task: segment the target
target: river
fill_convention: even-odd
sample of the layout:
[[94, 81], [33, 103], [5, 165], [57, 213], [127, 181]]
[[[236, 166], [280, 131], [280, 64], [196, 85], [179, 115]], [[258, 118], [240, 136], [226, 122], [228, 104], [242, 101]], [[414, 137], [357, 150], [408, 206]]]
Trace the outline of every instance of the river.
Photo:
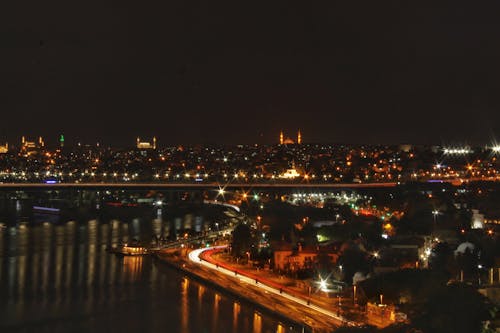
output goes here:
[[[130, 257], [120, 258], [105, 251], [110, 245], [133, 238], [146, 238], [157, 232], [162, 232], [165, 224], [160, 218], [150, 219], [133, 218], [123, 221], [117, 219], [78, 221], [61, 221], [39, 216], [26, 221], [0, 225], [0, 332], [227, 332], [298, 332], [301, 328], [294, 327], [267, 313], [263, 313], [250, 304], [245, 303], [190, 278], [149, 257]], [[176, 223], [204, 223], [203, 217], [186, 214], [175, 219]]]

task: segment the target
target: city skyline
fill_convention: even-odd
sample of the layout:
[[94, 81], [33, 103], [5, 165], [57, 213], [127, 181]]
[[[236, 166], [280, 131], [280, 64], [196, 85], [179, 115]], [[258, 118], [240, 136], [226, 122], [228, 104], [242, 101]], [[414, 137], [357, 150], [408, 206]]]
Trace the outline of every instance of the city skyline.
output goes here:
[[8, 138], [1, 138], [2, 147], [20, 148], [26, 145], [25, 140], [30, 145], [36, 145], [38, 141], [43, 140], [43, 147], [47, 142], [47, 146], [52, 148], [61, 147], [72, 147], [94, 145], [105, 147], [124, 148], [136, 147], [139, 148], [147, 146], [169, 147], [181, 145], [194, 146], [192, 145], [211, 146], [218, 145], [225, 146], [248, 145], [274, 145], [278, 144], [282, 145], [309, 144], [332, 145], [367, 145], [396, 146], [400, 145], [421, 146], [432, 146], [443, 147], [451, 149], [461, 149], [473, 147], [478, 148], [491, 148], [499, 146], [499, 141], [493, 136], [488, 140], [478, 142], [464, 138], [460, 140], [452, 140], [436, 142], [389, 142], [335, 141], [310, 141], [308, 134], [304, 140], [302, 129], [297, 129], [285, 130], [281, 129], [279, 132], [263, 135], [256, 137], [254, 141], [245, 140], [241, 142], [217, 142], [213, 141], [199, 142], [179, 142], [172, 138], [166, 137], [160, 137], [161, 143], [157, 143], [159, 135], [149, 134], [124, 137], [120, 137], [119, 140], [108, 139], [108, 141], [97, 138], [87, 139], [88, 141], [82, 140], [82, 137], [72, 137], [63, 133], [47, 136], [35, 134], [22, 135], [18, 137]]

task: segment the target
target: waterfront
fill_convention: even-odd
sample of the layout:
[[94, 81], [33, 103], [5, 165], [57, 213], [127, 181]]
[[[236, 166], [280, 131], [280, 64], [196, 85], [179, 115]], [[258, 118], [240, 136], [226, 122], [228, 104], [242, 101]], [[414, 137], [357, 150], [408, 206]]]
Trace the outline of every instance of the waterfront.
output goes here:
[[[11, 225], [3, 224], [0, 230], [0, 327], [2, 332], [133, 332], [137, 331], [152, 332], [275, 332], [298, 331], [283, 323], [277, 318], [257, 310], [252, 306], [191, 279], [149, 257], [130, 257], [120, 258], [105, 251], [110, 245], [133, 238], [146, 240], [159, 232], [164, 232], [165, 221], [156, 218], [151, 220], [132, 218], [127, 222], [117, 220], [59, 221], [54, 224], [39, 219]], [[204, 225], [204, 217], [188, 214], [173, 220]]]

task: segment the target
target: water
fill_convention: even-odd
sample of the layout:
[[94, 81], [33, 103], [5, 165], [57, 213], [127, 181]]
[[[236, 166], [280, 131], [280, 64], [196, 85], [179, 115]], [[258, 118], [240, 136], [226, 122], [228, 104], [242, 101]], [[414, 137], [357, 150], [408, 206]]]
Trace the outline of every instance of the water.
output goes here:
[[[0, 332], [223, 332], [278, 332], [301, 331], [282, 323], [276, 317], [260, 312], [250, 304], [240, 302], [229, 296], [191, 279], [150, 257], [130, 257], [120, 258], [107, 252], [106, 248], [111, 244], [132, 238], [145, 238], [147, 234], [164, 232], [163, 221], [132, 219], [128, 222], [111, 219], [107, 221], [68, 222], [60, 223], [36, 221], [0, 227]], [[193, 224], [200, 224], [201, 217], [189, 217]], [[187, 218], [180, 217], [181, 222]]]

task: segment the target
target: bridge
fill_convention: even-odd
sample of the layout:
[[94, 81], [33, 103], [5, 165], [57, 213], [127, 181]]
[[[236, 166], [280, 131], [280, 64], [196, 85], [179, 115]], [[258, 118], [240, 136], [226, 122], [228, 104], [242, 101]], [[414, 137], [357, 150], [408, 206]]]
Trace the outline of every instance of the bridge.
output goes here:
[[362, 189], [377, 188], [391, 188], [395, 187], [399, 184], [395, 182], [371, 183], [283, 183], [277, 182], [255, 183], [217, 183], [213, 182], [201, 183], [166, 183], [156, 182], [142, 183], [114, 182], [75, 183], [74, 183], [0, 183], [0, 189], [98, 189], [184, 189], [188, 190], [193, 189], [219, 189], [222, 187], [225, 189], [292, 189], [296, 188], [299, 189], [309, 188], [314, 189], [339, 189], [358, 188]]
[[224, 202], [213, 200], [204, 200], [203, 203], [206, 204], [216, 205], [226, 207], [231, 208], [238, 212], [239, 213], [241, 208], [235, 205], [229, 204]]

